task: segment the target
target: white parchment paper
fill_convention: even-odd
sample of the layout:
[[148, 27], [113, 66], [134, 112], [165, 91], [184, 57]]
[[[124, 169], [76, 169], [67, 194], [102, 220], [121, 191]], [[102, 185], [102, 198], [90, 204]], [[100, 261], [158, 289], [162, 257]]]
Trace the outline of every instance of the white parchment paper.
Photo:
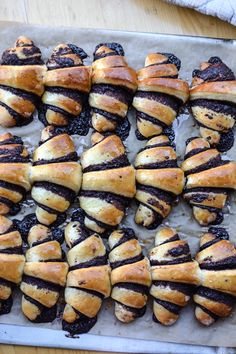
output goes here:
[[[118, 42], [124, 47], [129, 64], [136, 69], [141, 68], [144, 64], [146, 53], [161, 51], [174, 53], [182, 60], [181, 77], [190, 81], [192, 70], [198, 67], [199, 63], [213, 56], [220, 56], [236, 73], [236, 66], [235, 57], [236, 49], [234, 40], [221, 40], [182, 36], [171, 36], [147, 33], [139, 33], [68, 28], [54, 28], [3, 22], [0, 25], [0, 54], [5, 49], [12, 46], [18, 36], [23, 35], [29, 36], [42, 51], [44, 60], [48, 58], [53, 47], [62, 42], [73, 43], [83, 48], [89, 55], [87, 63], [91, 63], [94, 47], [101, 42], [113, 41]], [[171, 327], [164, 327], [152, 321], [151, 298], [145, 316], [128, 325], [120, 323], [114, 318], [112, 300], [106, 301], [98, 317], [98, 321], [90, 333], [96, 334], [137, 339], [153, 340], [214, 346], [236, 347], [236, 314], [225, 320], [220, 320], [209, 328], [202, 327], [194, 318], [194, 308], [192, 303], [182, 311], [179, 321]], [[193, 218], [191, 208], [182, 201], [173, 210], [163, 224], [175, 227], [183, 238], [188, 240], [193, 256], [198, 249], [199, 237], [206, 228], [201, 228]], [[174, 125], [176, 134], [176, 140], [177, 152], [180, 163], [184, 154], [185, 146], [185, 140], [190, 137], [198, 135], [198, 128], [186, 110], [179, 116]], [[20, 308], [20, 294], [16, 292], [12, 313], [0, 317], [0, 323], [14, 324], [55, 329], [61, 329], [60, 319], [56, 319], [52, 324], [32, 324], [23, 317]], [[8, 129], [14, 134], [21, 137], [31, 153], [38, 143], [43, 126], [37, 119], [37, 113], [33, 122], [25, 127]], [[153, 244], [155, 231], [149, 231], [136, 225], [133, 220], [136, 207], [135, 203], [127, 210], [127, 215], [122, 225], [133, 227], [145, 249], [149, 249]], [[232, 241], [236, 242], [235, 222], [236, 209], [235, 200], [236, 194], [232, 194], [229, 200], [229, 204], [225, 209], [225, 218], [222, 225], [229, 231]], [[129, 117], [132, 127], [129, 137], [125, 142], [131, 162], [133, 162], [137, 151], [145, 144], [136, 139], [134, 132], [136, 127], [134, 113], [130, 110]], [[90, 134], [86, 137], [73, 136], [79, 155], [90, 146]], [[25, 202], [21, 213], [16, 217], [21, 218], [26, 214], [34, 211], [33, 202]], [[228, 157], [236, 159], [236, 142], [234, 146], [227, 154]], [[1, 128], [0, 133], [5, 131]]]

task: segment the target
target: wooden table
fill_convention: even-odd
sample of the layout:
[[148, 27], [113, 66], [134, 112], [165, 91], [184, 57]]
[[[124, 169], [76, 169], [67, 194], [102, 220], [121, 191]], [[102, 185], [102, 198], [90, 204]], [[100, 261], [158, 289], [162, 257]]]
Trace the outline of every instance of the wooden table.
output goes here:
[[[212, 17], [206, 16], [189, 9], [182, 8], [164, 3], [160, 0], [49, 0], [1, 0], [1, 5], [0, 20], [15, 21], [38, 24], [74, 26], [92, 28], [101, 28], [165, 33], [197, 35], [224, 38], [236, 38], [236, 28], [227, 23]], [[31, 347], [22, 347], [16, 346], [0, 345], [0, 354], [66, 354], [68, 350], [51, 349]], [[70, 350], [70, 354], [92, 354], [96, 352]]]

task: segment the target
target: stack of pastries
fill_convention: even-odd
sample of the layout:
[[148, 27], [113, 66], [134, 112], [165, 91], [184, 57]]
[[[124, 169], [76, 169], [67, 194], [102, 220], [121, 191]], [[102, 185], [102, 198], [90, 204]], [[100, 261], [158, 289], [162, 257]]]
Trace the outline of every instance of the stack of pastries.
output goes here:
[[[154, 230], [167, 218], [181, 195], [192, 206], [194, 219], [202, 226], [221, 224], [230, 189], [236, 189], [236, 162], [227, 159], [220, 153], [231, 148], [233, 143], [233, 128], [236, 116], [236, 80], [233, 72], [221, 59], [214, 57], [201, 64], [200, 70], [194, 70], [190, 92], [187, 82], [178, 78], [181, 62], [175, 55], [168, 53], [150, 53], [146, 58], [145, 67], [135, 72], [127, 63], [122, 46], [117, 43], [102, 43], [96, 46], [91, 67], [84, 64], [87, 54], [77, 45], [63, 43], [56, 46], [45, 66], [39, 49], [27, 37], [19, 37], [14, 46], [3, 53], [0, 68], [0, 124], [3, 128], [30, 124], [38, 109], [38, 116], [45, 126], [41, 132], [41, 139], [31, 157], [22, 139], [7, 131], [0, 137], [0, 315], [11, 311], [15, 286], [19, 286], [22, 294], [21, 309], [26, 318], [32, 322], [52, 322], [58, 316], [62, 317], [62, 328], [73, 335], [87, 332], [95, 325], [105, 299], [111, 297], [116, 318], [123, 323], [129, 323], [145, 314], [149, 297], [153, 300], [153, 318], [155, 322], [167, 326], [174, 324], [192, 297], [195, 304], [195, 317], [204, 326], [212, 325], [217, 319], [231, 316], [236, 297], [236, 250], [225, 228], [212, 226], [201, 236], [199, 252], [192, 258], [188, 242], [180, 238], [176, 230], [169, 227], [160, 228], [155, 237], [154, 247], [146, 254], [134, 230], [121, 226], [133, 199], [138, 204], [134, 219], [137, 225]], [[169, 134], [169, 128], [189, 97], [191, 113], [200, 125], [200, 136], [187, 139], [184, 160], [179, 166], [174, 144]], [[128, 110], [133, 102], [137, 120], [137, 138], [148, 140], [135, 157], [133, 166], [129, 159], [127, 146], [123, 140], [129, 136]], [[22, 220], [11, 220], [7, 218], [17, 214], [29, 194], [36, 207], [35, 214], [28, 215]], [[93, 129], [90, 145], [79, 158], [73, 135], [86, 135], [90, 125]], [[75, 204], [76, 208], [69, 220], [69, 208]], [[64, 302], [63, 314], [58, 312], [62, 298]], [[63, 251], [64, 238], [67, 251]], [[90, 123], [86, 120], [89, 111]]]

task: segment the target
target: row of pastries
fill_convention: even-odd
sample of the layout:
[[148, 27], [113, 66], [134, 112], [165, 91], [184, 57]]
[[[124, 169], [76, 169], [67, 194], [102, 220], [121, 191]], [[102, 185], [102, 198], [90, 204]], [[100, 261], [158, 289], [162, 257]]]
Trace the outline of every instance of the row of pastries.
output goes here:
[[[181, 309], [187, 304], [192, 296], [196, 305], [195, 314], [200, 323], [208, 326], [220, 317], [231, 315], [236, 296], [235, 249], [225, 229], [212, 227], [201, 238], [199, 251], [193, 261], [187, 241], [181, 240], [175, 230], [164, 227], [157, 232], [154, 248], [145, 256], [138, 239], [132, 229], [119, 228], [130, 202], [135, 198], [137, 203], [135, 222], [149, 229], [156, 229], [170, 213], [180, 194], [192, 206], [195, 219], [203, 226], [221, 224], [224, 210], [230, 190], [236, 189], [236, 163], [225, 159], [220, 153], [232, 148], [236, 90], [234, 73], [218, 58], [214, 57], [193, 72], [192, 87], [178, 77], [181, 63], [177, 57], [168, 53], [152, 53], [147, 56], [144, 67], [136, 72], [127, 65], [122, 46], [116, 43], [99, 44], [95, 49], [92, 67], [83, 65], [88, 54], [73, 44], [58, 44], [45, 66], [41, 58], [41, 53], [31, 40], [21, 36], [14, 46], [3, 53], [0, 69], [0, 124], [5, 127], [19, 126], [30, 123], [37, 108], [39, 118], [45, 126], [38, 146], [31, 157], [20, 138], [7, 132], [0, 137], [0, 314], [6, 314], [11, 310], [13, 289], [19, 284], [22, 294], [22, 312], [32, 322], [52, 322], [57, 315], [57, 304], [63, 292], [65, 305], [62, 317], [62, 328], [72, 334], [87, 332], [94, 326], [104, 298], [111, 297], [115, 304], [115, 315], [120, 322], [128, 323], [144, 315], [149, 294], [153, 299], [153, 320], [168, 326], [177, 320]], [[200, 126], [201, 137], [187, 139], [184, 162], [179, 167], [174, 146], [168, 135], [168, 130], [182, 107], [188, 100], [193, 114]], [[123, 141], [129, 134], [128, 110], [132, 103], [136, 111], [138, 139], [147, 139], [146, 144], [138, 153], [132, 167]], [[91, 139], [91, 147], [84, 151], [79, 162], [71, 134], [86, 135], [90, 124], [94, 129]], [[5, 215], [15, 216], [20, 210], [20, 205], [30, 192], [37, 210], [21, 220], [8, 220]], [[75, 201], [80, 205], [73, 213], [70, 221], [64, 229], [68, 209]], [[67, 247], [66, 256], [61, 246], [64, 241]], [[23, 244], [27, 246], [27, 251], [23, 252]]]
[[142, 139], [147, 139], [163, 133], [167, 127], [171, 126], [181, 108], [188, 100], [192, 115], [199, 124], [201, 136], [207, 140], [211, 146], [216, 147], [221, 151], [228, 151], [232, 146], [234, 141], [233, 130], [236, 114], [236, 83], [235, 76], [231, 69], [218, 57], [212, 57], [206, 62], [201, 63], [200, 68], [193, 71], [192, 83], [190, 89], [187, 82], [178, 77], [182, 62], [174, 55], [169, 53], [152, 53], [147, 55], [144, 67], [137, 71], [128, 66], [122, 46], [117, 43], [102, 43], [96, 46], [93, 56], [92, 66], [84, 65], [84, 60], [87, 56], [84, 50], [72, 44], [60, 44], [53, 49], [51, 56], [45, 64], [41, 57], [40, 49], [34, 45], [33, 41], [25, 37], [19, 37], [14, 46], [3, 52], [0, 68], [0, 125], [7, 127], [26, 125], [32, 120], [34, 111], [38, 108], [38, 118], [46, 125], [53, 125], [65, 130], [71, 134], [85, 135], [88, 131], [89, 124], [100, 133], [116, 131], [126, 138], [129, 133], [129, 124], [127, 118], [128, 109], [132, 104], [136, 112], [137, 122], [137, 138]]
[[158, 231], [155, 238], [155, 245], [146, 257], [133, 230], [128, 228], [117, 229], [109, 234], [107, 250], [101, 237], [95, 233], [89, 233], [77, 219], [68, 223], [65, 229], [65, 240], [68, 247], [67, 262], [61, 247], [64, 234], [57, 229], [52, 231], [42, 224], [36, 224], [31, 227], [25, 240], [29, 247], [24, 256], [22, 250], [22, 239], [15, 223], [1, 215], [0, 220], [0, 315], [10, 313], [12, 305], [14, 288], [19, 284], [22, 293], [21, 308], [27, 319], [35, 323], [51, 322], [57, 317], [57, 305], [60, 293], [64, 291], [65, 306], [62, 317], [62, 328], [73, 335], [88, 332], [95, 324], [104, 299], [110, 296], [115, 304], [115, 317], [123, 323], [129, 323], [145, 314], [149, 293], [153, 303], [153, 321], [168, 326], [176, 322], [182, 309], [187, 305], [192, 297], [195, 303], [195, 317], [202, 325], [209, 326], [219, 318], [228, 317], [232, 312], [236, 294], [235, 278], [236, 249], [229, 240], [229, 236], [225, 229], [212, 227], [200, 238], [200, 249], [193, 260], [187, 241], [181, 240], [175, 229], [163, 228]]

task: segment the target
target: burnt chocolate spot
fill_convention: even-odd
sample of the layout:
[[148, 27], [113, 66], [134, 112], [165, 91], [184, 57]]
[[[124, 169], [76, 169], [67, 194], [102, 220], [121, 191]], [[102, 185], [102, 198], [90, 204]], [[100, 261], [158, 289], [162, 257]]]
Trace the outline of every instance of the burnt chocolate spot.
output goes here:
[[217, 149], [221, 152], [225, 152], [229, 150], [233, 147], [234, 143], [234, 134], [233, 130], [230, 130], [226, 133], [221, 133], [220, 136], [220, 140], [218, 144], [217, 145]]
[[[94, 58], [94, 62], [95, 61], [101, 58], [108, 56], [118, 55], [123, 56], [125, 55], [123, 48], [120, 44], [115, 42], [110, 42], [112, 43], [101, 43], [96, 46], [93, 54]], [[96, 53], [97, 51], [101, 46], [105, 46], [112, 50], [113, 52], [108, 53], [102, 52], [104, 53]]]
[[[81, 334], [89, 332], [92, 327], [96, 324], [97, 320], [97, 316], [93, 318], [90, 318], [80, 313], [79, 314], [79, 319], [78, 319], [72, 323], [69, 323], [64, 320], [62, 322], [62, 326], [63, 330], [68, 332], [72, 335], [79, 334]], [[77, 313], [79, 312], [74, 309]]]

